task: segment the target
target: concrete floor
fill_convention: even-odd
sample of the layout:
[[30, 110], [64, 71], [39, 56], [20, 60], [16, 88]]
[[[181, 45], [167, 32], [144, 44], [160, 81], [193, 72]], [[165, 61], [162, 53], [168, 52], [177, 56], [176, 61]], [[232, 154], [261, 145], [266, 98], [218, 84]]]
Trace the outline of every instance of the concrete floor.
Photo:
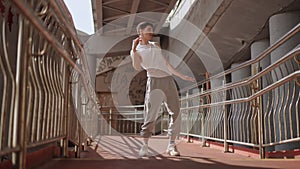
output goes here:
[[208, 169], [240, 169], [238, 168], [251, 169], [261, 168], [270, 169], [288, 169], [299, 168], [300, 164], [300, 159], [266, 159], [262, 160], [255, 158], [234, 153], [223, 153], [222, 150], [213, 148], [203, 147], [196, 143], [187, 143], [183, 140], [177, 141], [177, 147], [181, 153], [181, 157], [171, 157], [165, 154], [164, 151], [168, 141], [167, 137], [161, 136], [154, 137], [149, 141], [152, 156], [143, 158], [139, 158], [136, 154], [141, 144], [141, 139], [136, 137], [116, 136], [104, 136], [91, 146], [89, 147], [87, 151], [81, 153], [81, 158], [75, 159], [55, 159], [38, 168], [41, 169], [50, 169], [54, 168], [59, 169], [94, 169], [98, 168], [105, 169], [133, 169], [131, 168], [138, 169], [140, 168], [147, 169], [170, 168], [175, 169], [186, 168], [191, 169], [195, 168], [199, 169], [203, 168]]

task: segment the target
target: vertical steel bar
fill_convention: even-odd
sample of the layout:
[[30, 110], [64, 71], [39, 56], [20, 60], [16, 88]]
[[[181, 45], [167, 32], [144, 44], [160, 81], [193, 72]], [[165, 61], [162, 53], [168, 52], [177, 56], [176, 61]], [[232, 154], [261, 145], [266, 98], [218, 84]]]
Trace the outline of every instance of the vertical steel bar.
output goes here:
[[[282, 112], [283, 111], [284, 127], [284, 138], [286, 141], [289, 137], [290, 139], [292, 135], [292, 133], [288, 134], [287, 119], [288, 114], [287, 111], [288, 104], [290, 104], [290, 92], [291, 94], [290, 90], [289, 85], [290, 87], [290, 83], [289, 82], [283, 85], [283, 89], [285, 92], [286, 93], [285, 96], [284, 100], [282, 104], [283, 104], [283, 108]], [[285, 62], [283, 65], [284, 70], [284, 74], [285, 73], [289, 71], [288, 68], [288, 67]], [[292, 126], [290, 122], [290, 126], [292, 129], [291, 125]]]
[[[28, 72], [29, 70], [29, 76], [32, 82], [34, 90], [33, 108], [32, 113], [33, 111], [32, 119], [33, 117], [31, 132], [32, 133], [31, 136], [31, 142], [34, 142], [36, 139], [37, 131], [38, 131], [37, 127], [38, 119], [38, 105], [36, 101], [40, 99], [39, 98], [37, 87], [36, 81], [35, 81], [33, 72], [31, 67], [29, 67]], [[33, 59], [29, 59], [29, 62], [31, 62], [30, 66], [31, 65], [32, 65], [32, 60]]]
[[[243, 114], [244, 103], [242, 102], [240, 103], [238, 103], [238, 109], [236, 111], [236, 126], [235, 128], [236, 132], [235, 130], [236, 134], [236, 141], [241, 141], [241, 137], [242, 133], [241, 135], [242, 130], [241, 125], [241, 117], [240, 119], [242, 112]], [[243, 98], [243, 86], [241, 86], [237, 88], [237, 99]]]
[[[80, 156], [80, 151], [81, 145], [82, 135], [83, 131], [82, 133], [82, 128], [80, 126], [80, 120], [77, 120], [79, 119], [75, 120], [78, 122], [76, 123], [78, 127], [77, 126], [78, 132], [78, 145], [75, 144], [76, 154], [76, 156], [74, 157], [79, 158]], [[80, 116], [80, 119], [82, 118], [82, 113]]]
[[[269, 133], [268, 138], [270, 138], [269, 142], [272, 142], [274, 139], [274, 135], [272, 138], [272, 133], [275, 133], [274, 127], [271, 126], [274, 125], [274, 121], [270, 119], [274, 119], [274, 112], [273, 107], [274, 109], [274, 103], [275, 101], [273, 95], [273, 91], [270, 91], [268, 94], [268, 103], [267, 103], [269, 107], [269, 109], [267, 113], [268, 113]], [[268, 79], [267, 77], [266, 80], [267, 78], [267, 84], [271, 84], [272, 83], [272, 79], [271, 72], [267, 74]]]
[[[246, 132], [244, 131], [248, 130], [244, 127], [245, 125], [245, 115], [248, 111], [247, 112], [248, 102], [244, 102], [246, 103], [242, 103], [242, 107], [240, 117], [240, 141], [245, 142], [245, 134]], [[244, 98], [249, 96], [250, 95], [247, 91], [247, 86], [242, 86], [241, 90], [242, 89], [243, 89], [242, 92], [243, 93], [242, 97]]]
[[[9, 59], [8, 49], [6, 35], [7, 37], [6, 30], [6, 24], [5, 18], [2, 23], [2, 41], [4, 56], [6, 63], [7, 71], [9, 76], [8, 76], [11, 80], [11, 87], [10, 85], [11, 91], [11, 98], [9, 112], [10, 110], [9, 114], [8, 139], [8, 147], [11, 147], [13, 143], [12, 143], [14, 138], [13, 136], [15, 131], [12, 129], [17, 129], [12, 125], [16, 125], [13, 120], [15, 118], [17, 118], [13, 116], [16, 115], [16, 111], [15, 109], [16, 107], [15, 102], [17, 98], [16, 97], [16, 84], [15, 79], [11, 66]], [[7, 87], [9, 86], [8, 84]]]
[[109, 127], [108, 125], [109, 129], [109, 135], [113, 134], [112, 133], [112, 108], [110, 108], [109, 111]]
[[[56, 84], [55, 82], [58, 91], [59, 99], [58, 111], [61, 112], [61, 113], [57, 115], [58, 117], [58, 124], [57, 135], [61, 136], [65, 134], [64, 127], [63, 128], [64, 122], [64, 117], [67, 113], [64, 109], [64, 89], [62, 89], [66, 86], [64, 86], [64, 82], [61, 82], [65, 79], [63, 78], [64, 74], [64, 64], [62, 59], [56, 59], [58, 60], [56, 64], [55, 65], [55, 74]], [[68, 81], [67, 81], [68, 83], [70, 82]], [[61, 75], [63, 76], [58, 76]]]
[[[135, 119], [134, 124], [134, 134], [137, 134], [137, 115], [138, 111], [137, 113], [137, 108], [135, 108], [135, 112], [134, 119]], [[162, 132], [162, 127], [161, 130]], [[162, 124], [162, 121], [161, 122]]]
[[[263, 120], [263, 116], [262, 99], [263, 99], [262, 96], [260, 96], [256, 99], [256, 103], [257, 107], [255, 109], [257, 110], [258, 118], [258, 133], [259, 145], [259, 149], [260, 157], [261, 159], [265, 158], [265, 148], [263, 147], [264, 139], [264, 132], [263, 128], [264, 130], [263, 124], [264, 126]], [[258, 79], [257, 82], [257, 87], [258, 89], [256, 90], [261, 90], [261, 79]]]
[[51, 99], [52, 93], [50, 90], [49, 81], [48, 77], [49, 78], [46, 72], [47, 61], [46, 60], [48, 57], [44, 55], [42, 57], [42, 61], [40, 63], [42, 76], [44, 80], [44, 83], [47, 95], [47, 106], [46, 113], [45, 118], [46, 116], [45, 127], [45, 138], [48, 139], [52, 137], [50, 135], [51, 131], [51, 117], [52, 111], [51, 113], [52, 101]]
[[[298, 96], [296, 97], [298, 97], [295, 105], [297, 106], [295, 106], [296, 112], [295, 111], [296, 116], [296, 120], [297, 132], [296, 136], [299, 137], [300, 137], [300, 123], [299, 125], [300, 121], [299, 123], [300, 119], [299, 116], [300, 112], [299, 111], [300, 100], [300, 96], [298, 93]], [[300, 86], [299, 84], [298, 84], [295, 84], [295, 86], [298, 85], [299, 88]]]
[[49, 108], [50, 108], [50, 120], [49, 136], [50, 138], [54, 138], [55, 136], [54, 132], [56, 127], [55, 115], [57, 110], [56, 109], [56, 92], [53, 87], [54, 78], [53, 80], [52, 75], [53, 70], [51, 64], [52, 66], [52, 58], [50, 58], [51, 56], [54, 57], [50, 53], [46, 59], [46, 74], [47, 76], [50, 93], [50, 101], [51, 103]]
[[64, 94], [62, 88], [65, 87], [61, 83], [62, 78], [58, 75], [62, 74], [61, 70], [59, 69], [62, 67], [59, 61], [57, 61], [57, 63], [55, 65], [55, 74], [54, 74], [56, 81], [55, 85], [56, 85], [58, 93], [59, 100], [57, 109], [58, 109], [59, 113], [60, 112], [62, 113], [57, 114], [58, 118], [57, 127], [58, 125], [57, 131], [57, 135], [60, 136], [66, 133], [64, 132], [63, 127], [64, 129], [63, 125], [64, 117], [66, 113], [64, 110]]
[[[206, 147], [205, 131], [205, 115], [204, 108], [201, 106], [204, 104], [204, 100], [203, 99], [205, 98], [201, 98], [201, 95], [200, 98], [200, 103], [201, 119], [201, 131], [202, 135], [201, 133], [202, 137], [202, 147]], [[203, 85], [200, 90], [201, 94], [202, 94], [204, 90]], [[203, 97], [205, 97], [204, 95]]]
[[[290, 101], [288, 110], [289, 112], [289, 118], [290, 128], [291, 138], [295, 138], [295, 134], [296, 128], [295, 123], [293, 126], [293, 119], [292, 121], [293, 117], [293, 110], [292, 108], [294, 107], [295, 95], [297, 92], [297, 84], [289, 82], [288, 85], [289, 83], [289, 89], [291, 89], [291, 101]], [[297, 69], [297, 67], [296, 69], [292, 61], [293, 60], [289, 60], [289, 62], [291, 66], [293, 71], [296, 71]], [[295, 115], [296, 117], [296, 121], [298, 121], [297, 118], [298, 120], [297, 116], [297, 112]]]
[[[42, 100], [43, 94], [42, 96], [41, 86], [39, 81], [38, 78], [36, 65], [37, 63], [36, 58], [32, 58], [32, 69], [30, 69], [32, 73], [32, 76], [31, 76], [33, 80], [35, 85], [36, 93], [38, 93], [36, 99], [35, 97], [34, 102], [36, 109], [36, 131], [35, 129], [36, 135], [35, 140], [38, 141], [41, 139], [41, 123], [42, 117], [41, 119], [42, 107]], [[29, 44], [31, 41], [31, 39], [29, 39]], [[29, 50], [34, 50], [33, 48]]]
[[[231, 104], [230, 105], [228, 113], [227, 111], [228, 119], [228, 138], [231, 139], [232, 139], [232, 131], [233, 133], [232, 128], [233, 128], [232, 125], [232, 118], [233, 106], [235, 105]], [[228, 100], [232, 100], [233, 98], [233, 92], [231, 88], [228, 92], [229, 96]]]
[[33, 117], [33, 105], [31, 104], [33, 101], [33, 97], [34, 99], [33, 95], [32, 82], [29, 77], [30, 76], [29, 72], [29, 68], [27, 71], [28, 71], [27, 80], [28, 78], [28, 84], [27, 88], [29, 95], [28, 93], [28, 97], [26, 101], [27, 106], [26, 115], [27, 113], [26, 122], [26, 133], [29, 133], [26, 136], [26, 140], [29, 144], [33, 142], [31, 139], [32, 137], [30, 136], [34, 133], [32, 133], [33, 123], [34, 118]]
[[[17, 162], [18, 166], [16, 166], [20, 169], [25, 169], [26, 165], [26, 131], [26, 107], [27, 86], [28, 65], [27, 65], [29, 58], [28, 60], [28, 55], [26, 55], [27, 51], [27, 45], [23, 46], [23, 44], [27, 44], [27, 39], [22, 36], [26, 37], [27, 33], [23, 34], [23, 31], [27, 29], [25, 28], [24, 30], [23, 25], [24, 27], [23, 18], [24, 17], [20, 16], [18, 17], [19, 21], [18, 40], [17, 57], [17, 61], [16, 82], [16, 94], [20, 97], [16, 97], [16, 104], [15, 113], [20, 115], [19, 116], [15, 115], [15, 124], [19, 131], [14, 130], [14, 134], [15, 140], [13, 144], [14, 144], [15, 147], [19, 142], [20, 148], [20, 152], [18, 153]], [[25, 52], [25, 56], [21, 56], [24, 54]]]
[[[228, 129], [228, 115], [225, 103], [223, 106], [223, 113], [224, 113], [223, 117], [224, 133], [223, 132], [224, 136], [224, 152], [228, 152], [229, 151], [229, 147], [227, 142], [228, 136], [227, 131], [228, 133], [227, 127]], [[225, 102], [226, 100], [226, 93], [222, 93], [224, 94], [223, 99]], [[223, 80], [223, 86], [225, 86], [225, 80]]]
[[0, 139], [1, 137], [0, 142], [0, 149], [2, 150], [4, 146], [3, 143], [4, 140], [3, 133], [5, 133], [1, 131], [7, 131], [3, 129], [5, 129], [4, 119], [6, 118], [7, 111], [6, 113], [5, 109], [6, 111], [7, 102], [7, 98], [6, 100], [7, 94], [7, 77], [4, 65], [2, 59], [2, 54], [0, 57], [0, 67], [3, 74], [3, 87], [2, 100], [0, 112], [1, 113], [0, 122]]
[[58, 125], [57, 124], [57, 120], [58, 114], [62, 113], [60, 111], [59, 113], [58, 106], [59, 99], [55, 84], [57, 83], [56, 79], [54, 78], [53, 74], [56, 73], [55, 61], [52, 58], [48, 60], [48, 67], [49, 71], [48, 75], [50, 79], [50, 84], [52, 91], [52, 125], [51, 137], [56, 137], [57, 135], [57, 129]]
[[187, 121], [186, 126], [187, 124], [186, 128], [187, 126], [186, 131], [187, 129], [187, 142], [190, 143], [191, 142], [190, 139], [190, 110], [188, 109], [189, 107], [189, 91], [187, 91], [186, 96], [186, 102], [187, 112], [188, 110], [187, 115]]
[[229, 151], [229, 147], [227, 142], [228, 136], [227, 132], [228, 124], [228, 119], [227, 121], [228, 117], [228, 114], [226, 109], [226, 105], [223, 106], [224, 116], [224, 123], [223, 121], [224, 125], [224, 152], [228, 152]]
[[[42, 106], [41, 109], [42, 109], [40, 113], [41, 113], [41, 119], [40, 119], [42, 124], [41, 127], [41, 140], [45, 140], [46, 138], [46, 134], [45, 136], [47, 129], [46, 130], [47, 120], [47, 116], [48, 110], [47, 112], [48, 104], [48, 94], [45, 83], [43, 74], [41, 69], [42, 58], [38, 57], [37, 60], [36, 64], [37, 66], [37, 75], [39, 78], [41, 89], [42, 89], [41, 92], [43, 95], [43, 101], [41, 102]], [[38, 47], [37, 45], [38, 49], [36, 50], [39, 50], [39, 45]]]
[[70, 79], [70, 71], [68, 68], [68, 67], [63, 60], [64, 59], [61, 59], [62, 65], [63, 69], [62, 67], [63, 73], [62, 71], [63, 77], [63, 89], [64, 99], [64, 103], [62, 111], [64, 112], [63, 120], [64, 124], [64, 131], [65, 137], [63, 141], [63, 155], [64, 157], [68, 157], [68, 141], [70, 137], [69, 129], [70, 123], [70, 112], [69, 105], [70, 107], [69, 100], [73, 98], [70, 97], [70, 86], [71, 84], [69, 83]]

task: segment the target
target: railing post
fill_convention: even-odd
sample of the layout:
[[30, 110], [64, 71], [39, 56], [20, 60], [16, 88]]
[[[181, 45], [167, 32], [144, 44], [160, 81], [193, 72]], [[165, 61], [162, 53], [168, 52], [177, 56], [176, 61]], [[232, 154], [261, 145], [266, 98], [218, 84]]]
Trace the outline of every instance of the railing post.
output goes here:
[[[223, 106], [224, 117], [223, 115], [224, 131], [224, 152], [229, 152], [229, 147], [227, 142], [228, 136], [228, 114], [225, 103]], [[223, 101], [226, 101], [226, 91], [224, 91]], [[223, 86], [225, 86], [225, 82], [223, 79]]]
[[223, 106], [224, 116], [223, 118], [224, 122], [223, 120], [224, 126], [224, 152], [229, 152], [229, 147], [227, 142], [228, 136], [228, 132], [227, 134], [228, 130], [227, 131], [228, 127], [228, 120], [227, 122], [228, 118], [228, 115], [226, 107], [226, 105]]
[[63, 112], [64, 110], [64, 120], [63, 120], [65, 125], [64, 126], [65, 138], [63, 140], [63, 155], [64, 157], [68, 157], [68, 149], [69, 131], [69, 126], [70, 122], [69, 121], [70, 113], [69, 104], [70, 94], [71, 94], [69, 89], [71, 84], [70, 85], [69, 78], [70, 72], [68, 68], [67, 64], [64, 64], [64, 74], [63, 72], [64, 78], [63, 76], [64, 82], [64, 107]]
[[162, 111], [161, 118], [161, 131], [160, 129], [161, 133], [162, 135], [164, 130], [163, 128], [164, 116], [164, 111]]
[[137, 108], [135, 108], [135, 111], [134, 120], [135, 118], [134, 123], [134, 133], [137, 134]]
[[[190, 120], [189, 122], [190, 117], [190, 113], [189, 109], [187, 109], [188, 113], [187, 111], [187, 118], [186, 125], [187, 129], [186, 127], [187, 131], [187, 142], [190, 143], [191, 142], [190, 139], [190, 135], [189, 137], [190, 131]], [[189, 91], [187, 91], [186, 94], [186, 107], [189, 108], [189, 99], [188, 101], [189, 95]]]
[[112, 133], [112, 108], [110, 108], [109, 111], [109, 135], [113, 134]]
[[[202, 98], [201, 100], [201, 95], [200, 96], [200, 110], [202, 115], [201, 118], [201, 127], [202, 143], [202, 147], [206, 147], [205, 131], [205, 115], [204, 110], [202, 106], [204, 103], [203, 104], [204, 100]], [[201, 94], [203, 93], [203, 85], [201, 88]]]
[[28, 61], [30, 60], [26, 54], [24, 58], [22, 56], [27, 50], [26, 45], [24, 46], [23, 44], [27, 44], [27, 42], [24, 42], [23, 38], [27, 36], [22, 34], [27, 30], [23, 28], [23, 18], [21, 14], [19, 17], [18, 43], [17, 56], [17, 60], [16, 83], [16, 94], [15, 101], [16, 105], [14, 111], [14, 119], [13, 139], [13, 146], [16, 147], [18, 143], [20, 147], [20, 152], [16, 154], [14, 152], [13, 155], [13, 163], [17, 165], [16, 167], [19, 169], [25, 169], [26, 167], [26, 155], [27, 151], [26, 138], [26, 128], [27, 130], [26, 123], [26, 106], [27, 85], [28, 65]]
[[[263, 129], [264, 129], [263, 125], [263, 121], [262, 104], [262, 95], [257, 98], [256, 99], [256, 106], [257, 104], [256, 108], [258, 112], [257, 111], [258, 115], [258, 134], [259, 144], [259, 148], [260, 158], [263, 159], [265, 158], [265, 148], [263, 147], [264, 133]], [[257, 82], [257, 89], [260, 90], [261, 88], [261, 80], [258, 79]]]
[[82, 114], [80, 114], [80, 122], [78, 119], [77, 124], [79, 130], [78, 133], [79, 134], [78, 137], [78, 145], [75, 145], [75, 151], [76, 155], [75, 153], [75, 158], [80, 158], [80, 151], [82, 136], [82, 129], [80, 123], [81, 120], [82, 122]]

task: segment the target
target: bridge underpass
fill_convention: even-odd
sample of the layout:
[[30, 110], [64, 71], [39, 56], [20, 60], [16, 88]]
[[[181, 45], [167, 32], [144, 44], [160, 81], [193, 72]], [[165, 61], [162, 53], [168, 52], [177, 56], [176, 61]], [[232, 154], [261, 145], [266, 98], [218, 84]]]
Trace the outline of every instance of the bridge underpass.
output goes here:
[[[299, 164], [299, 127], [299, 34], [300, 28], [297, 10], [298, 1], [280, 1], [285, 8], [276, 12], [276, 7], [267, 13], [274, 16], [269, 25], [277, 27], [259, 35], [264, 38], [271, 38], [267, 45], [257, 47], [246, 45], [241, 51], [251, 51], [252, 59], [238, 64], [225, 66], [225, 71], [218, 72], [214, 69], [204, 78], [205, 72], [198, 66], [203, 64], [194, 58], [201, 49], [201, 37], [196, 37], [192, 46], [182, 46], [181, 56], [198, 79], [199, 83], [180, 87], [182, 124], [181, 134], [177, 141], [181, 157], [171, 157], [163, 153], [167, 144], [165, 129], [169, 122], [168, 116], [162, 110], [154, 131], [155, 135], [150, 142], [152, 157], [140, 158], [136, 155], [141, 145], [141, 139], [138, 135], [142, 119], [143, 105], [112, 105], [106, 103], [104, 95], [116, 92], [107, 90], [107, 86], [97, 87], [97, 81], [102, 74], [109, 73], [116, 69], [101, 69], [100, 73], [91, 68], [91, 57], [103, 57], [103, 53], [97, 53], [91, 45], [87, 51], [76, 31], [70, 14], [62, 0], [52, 1], [14, 0], [12, 1], [0, 1], [1, 17], [1, 41], [0, 80], [1, 95], [0, 144], [1, 168], [114, 168], [118, 167], [127, 168], [137, 167], [142, 168], [165, 167], [165, 165], [176, 168], [190, 167], [199, 168], [297, 168]], [[148, 12], [157, 9], [156, 5], [161, 6], [160, 10], [168, 14], [175, 5], [175, 1], [166, 1], [164, 5], [159, 1], [149, 0], [149, 8], [139, 9], [136, 1], [129, 2], [127, 13]], [[216, 20], [226, 19], [226, 10], [234, 9], [243, 0], [229, 1], [224, 0], [214, 4], [215, 13], [209, 16], [221, 16]], [[132, 24], [116, 31], [106, 30], [110, 36], [119, 33], [133, 32], [137, 21], [133, 19]], [[126, 2], [118, 0], [111, 2], [102, 1], [101, 8], [117, 11], [118, 3]], [[113, 48], [106, 57], [119, 57], [125, 54], [127, 47], [120, 44], [121, 52]], [[175, 48], [168, 47], [164, 38], [157, 36], [164, 48], [176, 51], [181, 44], [173, 41]], [[195, 14], [196, 7], [205, 1], [195, 1], [193, 10], [188, 11]], [[211, 36], [218, 34], [212, 29], [204, 33]], [[166, 18], [162, 17], [153, 22], [161, 23]], [[234, 33], [226, 36], [238, 39]], [[215, 22], [215, 30], [222, 23]], [[278, 24], [287, 26], [277, 30]], [[131, 66], [128, 61], [121, 66]], [[177, 69], [184, 67], [180, 62]], [[117, 19], [117, 16], [110, 16], [110, 19]], [[261, 42], [256, 39], [252, 37], [253, 42]], [[267, 57], [271, 57], [270, 61], [266, 64]], [[180, 32], [186, 35], [187, 31], [181, 30]], [[181, 27], [180, 22], [175, 33]], [[236, 48], [230, 48], [235, 54]], [[208, 56], [215, 53], [204, 53]], [[164, 31], [170, 28], [160, 28]], [[140, 78], [145, 78], [141, 72]], [[251, 32], [254, 28], [243, 33]], [[189, 47], [195, 51], [190, 52]]]

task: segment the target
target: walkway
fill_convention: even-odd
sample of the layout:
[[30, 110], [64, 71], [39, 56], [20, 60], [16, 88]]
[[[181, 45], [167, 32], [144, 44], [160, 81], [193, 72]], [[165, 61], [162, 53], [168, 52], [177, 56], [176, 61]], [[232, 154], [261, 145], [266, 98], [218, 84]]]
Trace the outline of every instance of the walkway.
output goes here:
[[43, 166], [39, 167], [39, 169], [97, 169], [101, 168], [102, 169], [137, 169], [141, 168], [146, 169], [153, 169], [164, 168], [179, 169], [184, 168], [191, 169], [195, 168], [199, 169], [203, 168], [208, 169], [241, 169], [239, 168], [250, 169], [262, 168], [269, 169], [288, 169], [299, 168], [300, 164], [300, 159], [267, 159], [261, 160], [256, 158], [240, 155], [236, 153], [223, 153], [221, 150], [212, 148], [204, 148], [196, 143], [187, 143], [183, 140], [178, 142], [178, 148], [181, 153], [181, 157], [170, 157], [163, 153], [163, 145], [166, 145], [168, 139], [163, 136], [154, 137], [150, 142], [151, 152], [152, 154], [159, 153], [154, 156], [143, 158], [139, 158], [134, 155], [141, 143], [141, 139], [134, 137], [107, 136], [101, 138], [98, 142], [89, 147], [87, 151], [82, 153], [82, 157], [79, 159], [55, 159], [47, 163]]

